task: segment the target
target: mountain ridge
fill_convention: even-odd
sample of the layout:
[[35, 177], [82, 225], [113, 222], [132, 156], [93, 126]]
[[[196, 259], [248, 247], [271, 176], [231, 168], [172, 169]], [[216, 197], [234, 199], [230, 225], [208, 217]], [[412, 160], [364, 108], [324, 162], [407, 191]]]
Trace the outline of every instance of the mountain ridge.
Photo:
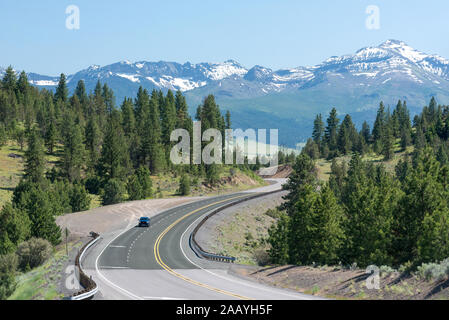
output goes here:
[[[433, 96], [443, 102], [449, 101], [449, 60], [434, 54], [427, 54], [411, 47], [402, 41], [390, 39], [377, 46], [365, 47], [352, 54], [340, 56], [332, 56], [318, 65], [306, 67], [302, 66], [277, 70], [257, 65], [249, 69], [232, 59], [218, 64], [205, 62], [194, 64], [162, 61], [154, 62], [141, 61], [137, 62], [123, 61], [105, 66], [93, 65], [72, 75], [67, 76], [67, 84], [72, 93], [79, 80], [84, 80], [88, 91], [93, 90], [98, 80], [109, 85], [114, 91], [119, 105], [125, 96], [134, 97], [140, 85], [147, 89], [180, 90], [187, 96], [192, 114], [205, 95], [214, 93], [218, 102], [233, 112], [234, 125], [241, 127], [265, 128], [276, 119], [276, 123], [282, 122], [285, 136], [280, 132], [281, 141], [291, 146], [310, 135], [310, 121], [313, 114], [326, 112], [332, 107], [337, 107], [340, 112], [354, 114], [355, 118], [361, 117], [358, 113], [367, 113], [367, 119], [371, 120], [373, 111], [381, 100], [391, 105], [401, 99], [407, 100], [409, 107], [419, 109]], [[29, 73], [29, 80], [35, 86], [54, 90], [59, 78]], [[252, 120], [251, 112], [259, 115]], [[290, 121], [291, 125], [285, 125], [285, 120]]]

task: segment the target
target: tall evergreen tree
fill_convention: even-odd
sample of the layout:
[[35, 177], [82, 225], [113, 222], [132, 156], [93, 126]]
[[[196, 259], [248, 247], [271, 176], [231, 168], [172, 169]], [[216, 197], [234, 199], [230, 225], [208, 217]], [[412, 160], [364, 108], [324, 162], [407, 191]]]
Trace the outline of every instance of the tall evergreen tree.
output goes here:
[[71, 183], [72, 182], [80, 180], [82, 171], [85, 161], [85, 148], [83, 142], [83, 136], [82, 129], [79, 124], [75, 123], [72, 115], [68, 115], [64, 123], [66, 130], [63, 140], [64, 147], [63, 151], [63, 155], [61, 163], [63, 173]]
[[123, 179], [129, 171], [130, 167], [129, 154], [126, 145], [126, 139], [121, 124], [121, 120], [118, 111], [113, 111], [109, 117], [106, 129], [103, 146], [100, 159], [99, 174], [107, 181], [111, 179]]
[[25, 154], [25, 162], [24, 177], [30, 182], [39, 184], [43, 183], [46, 163], [43, 143], [37, 131], [33, 129], [28, 136], [28, 148]]
[[320, 114], [318, 114], [314, 122], [314, 126], [313, 130], [312, 137], [315, 143], [320, 144], [322, 140], [324, 132], [324, 124], [322, 120], [322, 115]]
[[68, 90], [66, 82], [66, 77], [63, 73], [62, 75], [61, 73], [58, 85], [56, 89], [54, 98], [56, 102], [60, 100], [64, 103], [68, 102]]
[[338, 136], [339, 120], [337, 116], [337, 111], [334, 107], [331, 111], [329, 116], [327, 120], [327, 125], [325, 129], [325, 141], [331, 153], [332, 157], [335, 157], [336, 155]]
[[17, 79], [16, 74], [11, 65], [6, 70], [4, 76], [2, 80], [2, 88], [3, 88], [8, 91], [12, 92], [15, 91], [17, 83]]

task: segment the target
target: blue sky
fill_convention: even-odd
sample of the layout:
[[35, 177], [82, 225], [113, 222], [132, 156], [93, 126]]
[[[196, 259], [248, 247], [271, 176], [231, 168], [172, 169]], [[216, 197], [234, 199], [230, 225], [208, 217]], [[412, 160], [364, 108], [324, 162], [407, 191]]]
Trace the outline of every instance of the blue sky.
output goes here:
[[[257, 64], [275, 69], [318, 64], [330, 56], [351, 53], [365, 46], [376, 45], [390, 38], [404, 41], [417, 49], [449, 58], [449, 1], [445, 0], [367, 0], [312, 0], [249, 0], [239, 1], [233, 0], [219, 1], [215, 0], [161, 1], [137, 0], [119, 1], [87, 0], [0, 1], [0, 66], [12, 65], [17, 69], [51, 75], [62, 73], [70, 74], [93, 64], [104, 65], [124, 60], [137, 61], [157, 61], [161, 60], [181, 62], [220, 62], [233, 58], [248, 68]], [[80, 30], [68, 30], [65, 26], [66, 16], [65, 9], [72, 3], [80, 8]], [[365, 12], [367, 5], [377, 5], [380, 10], [380, 30], [369, 30], [364, 26], [367, 16]]]

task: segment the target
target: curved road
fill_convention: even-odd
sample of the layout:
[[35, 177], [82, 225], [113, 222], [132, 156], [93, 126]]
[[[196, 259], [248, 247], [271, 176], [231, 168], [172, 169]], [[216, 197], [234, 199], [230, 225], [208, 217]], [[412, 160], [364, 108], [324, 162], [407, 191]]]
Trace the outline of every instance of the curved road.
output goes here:
[[151, 228], [140, 228], [131, 225], [119, 234], [108, 235], [89, 251], [82, 266], [88, 274], [92, 276], [99, 286], [100, 292], [98, 299], [165, 299], [196, 300], [253, 299], [262, 300], [285, 299], [318, 299], [315, 297], [271, 287], [241, 278], [228, 272], [232, 265], [218, 262], [214, 262], [199, 258], [189, 246], [189, 237], [192, 231], [202, 218], [213, 210], [229, 203], [254, 195], [254, 193], [241, 193], [215, 197], [176, 207], [161, 213], [151, 219]]

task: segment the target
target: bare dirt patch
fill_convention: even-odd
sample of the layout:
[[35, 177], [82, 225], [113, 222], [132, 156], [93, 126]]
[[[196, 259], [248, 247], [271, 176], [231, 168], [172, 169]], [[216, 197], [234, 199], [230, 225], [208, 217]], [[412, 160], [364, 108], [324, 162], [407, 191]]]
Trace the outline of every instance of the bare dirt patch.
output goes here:
[[258, 174], [263, 178], [276, 178], [274, 179], [283, 178], [288, 178], [293, 171], [292, 167], [289, 165], [282, 165], [277, 167], [264, 168], [259, 170]]

